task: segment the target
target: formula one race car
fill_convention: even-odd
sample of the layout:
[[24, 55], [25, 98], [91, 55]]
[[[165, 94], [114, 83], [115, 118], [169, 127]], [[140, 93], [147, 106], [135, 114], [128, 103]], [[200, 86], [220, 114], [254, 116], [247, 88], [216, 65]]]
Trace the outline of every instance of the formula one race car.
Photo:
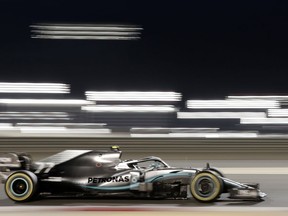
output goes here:
[[118, 146], [113, 146], [110, 151], [76, 150], [66, 150], [34, 163], [28, 154], [8, 153], [0, 158], [0, 164], [2, 181], [5, 185], [5, 192], [10, 199], [17, 202], [21, 202], [31, 200], [39, 196], [66, 196], [89, 197], [116, 196], [146, 198], [160, 198], [167, 199], [187, 198], [191, 194], [197, 200], [201, 202], [211, 202], [217, 200], [222, 193], [230, 193], [230, 199], [255, 200], [260, 200], [267, 195], [260, 191], [258, 184], [244, 184], [233, 181], [224, 177], [222, 173], [215, 168], [210, 168], [208, 164], [205, 169], [187, 168], [177, 168], [169, 166], [166, 162], [157, 157], [152, 156], [138, 160], [121, 160], [121, 152]]

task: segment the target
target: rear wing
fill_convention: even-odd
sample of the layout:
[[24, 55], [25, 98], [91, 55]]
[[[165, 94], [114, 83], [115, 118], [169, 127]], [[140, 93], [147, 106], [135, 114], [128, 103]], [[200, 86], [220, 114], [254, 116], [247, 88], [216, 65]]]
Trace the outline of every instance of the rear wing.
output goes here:
[[31, 169], [32, 161], [31, 156], [25, 153], [4, 153], [0, 155], [0, 179], [2, 182], [6, 180], [7, 176], [7, 172], [8, 173], [15, 170], [29, 170]]
[[2, 172], [12, 168], [12, 169], [15, 168], [19, 168], [21, 167], [21, 163], [19, 157], [20, 156], [16, 153], [5, 153], [1, 155], [0, 156], [0, 169]]

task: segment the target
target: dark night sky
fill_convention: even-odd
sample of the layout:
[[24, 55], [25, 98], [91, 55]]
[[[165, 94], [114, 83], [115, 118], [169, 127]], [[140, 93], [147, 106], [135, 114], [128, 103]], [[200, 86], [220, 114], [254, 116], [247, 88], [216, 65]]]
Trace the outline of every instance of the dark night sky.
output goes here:
[[[288, 93], [288, 42], [288, 1], [267, 1], [263, 0], [255, 1], [228, 1], [212, 0], [208, 1], [176, 0], [157, 1], [141, 0], [70, 1], [58, 0], [27, 1], [19, 0], [0, 0], [0, 22], [1, 26], [0, 43], [0, 65], [1, 81], [16, 81], [63, 82], [72, 84], [72, 95], [83, 95], [84, 90], [173, 90], [182, 92], [187, 97], [192, 98], [207, 97], [212, 98], [231, 94], [266, 93], [283, 94]], [[141, 41], [101, 41], [45, 40], [29, 39], [29, 25], [38, 22], [110, 23], [140, 24], [144, 29]]]

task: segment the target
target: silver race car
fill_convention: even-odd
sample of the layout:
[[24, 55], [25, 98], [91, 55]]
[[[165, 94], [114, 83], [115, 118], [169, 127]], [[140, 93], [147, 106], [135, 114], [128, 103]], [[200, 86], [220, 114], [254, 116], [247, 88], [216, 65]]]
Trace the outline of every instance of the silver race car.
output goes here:
[[9, 153], [5, 154], [0, 157], [0, 164], [2, 181], [5, 185], [5, 192], [10, 199], [17, 202], [22, 202], [32, 200], [40, 196], [44, 197], [51, 196], [55, 197], [60, 196], [94, 197], [113, 196], [146, 198], [183, 199], [193, 196], [197, 200], [201, 202], [213, 202], [220, 198], [221, 194], [225, 193], [229, 193], [229, 198], [233, 199], [252, 200], [260, 200], [267, 195], [259, 190], [259, 184], [247, 184], [236, 182], [225, 177], [218, 169], [210, 167], [208, 163], [204, 169], [188, 168], [179, 168], [170, 166], [160, 158], [152, 156], [136, 160], [121, 160], [121, 152], [118, 146], [113, 146], [110, 151], [78, 150], [66, 150], [34, 163], [28, 154], [20, 153]]

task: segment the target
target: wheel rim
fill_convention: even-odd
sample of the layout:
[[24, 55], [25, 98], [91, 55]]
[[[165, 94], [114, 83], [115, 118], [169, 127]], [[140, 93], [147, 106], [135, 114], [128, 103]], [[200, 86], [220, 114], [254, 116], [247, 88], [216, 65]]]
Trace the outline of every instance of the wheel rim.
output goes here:
[[14, 195], [18, 197], [24, 196], [27, 193], [29, 189], [29, 185], [27, 181], [23, 178], [16, 178], [11, 182], [10, 189], [13, 195]]
[[196, 189], [195, 191], [199, 196], [204, 197], [210, 197], [215, 191], [215, 184], [213, 180], [209, 177], [201, 177], [196, 181], [195, 188]]
[[19, 202], [28, 200], [32, 196], [35, 191], [33, 180], [25, 173], [15, 173], [8, 177], [7, 181], [6, 179], [5, 187], [5, 191], [8, 197], [14, 201], [19, 201]]

